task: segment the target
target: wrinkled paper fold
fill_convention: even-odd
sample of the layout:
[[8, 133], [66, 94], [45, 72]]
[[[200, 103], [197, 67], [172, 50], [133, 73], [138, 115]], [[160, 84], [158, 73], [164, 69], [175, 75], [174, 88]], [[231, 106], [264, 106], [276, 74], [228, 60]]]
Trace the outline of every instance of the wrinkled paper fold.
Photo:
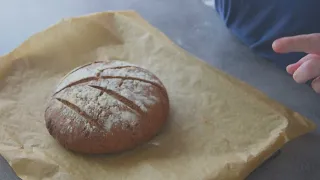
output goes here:
[[[0, 152], [8, 161], [21, 178], [27, 180], [61, 180], [103, 180], [107, 179], [154, 180], [173, 179], [182, 180], [242, 180], [251, 172], [287, 142], [314, 129], [315, 125], [307, 119], [272, 100], [246, 84], [212, 67], [188, 53], [173, 43], [162, 33], [150, 25], [135, 12], [128, 11], [124, 12], [106, 12], [66, 19], [31, 37], [9, 54], [0, 58]], [[159, 77], [168, 90], [171, 106], [169, 121], [160, 134], [151, 141], [133, 150], [122, 154], [93, 156], [76, 154], [63, 149], [49, 134], [46, 128], [43, 116], [47, 99], [60, 79], [73, 68], [97, 60], [119, 60], [128, 61], [148, 69]]]

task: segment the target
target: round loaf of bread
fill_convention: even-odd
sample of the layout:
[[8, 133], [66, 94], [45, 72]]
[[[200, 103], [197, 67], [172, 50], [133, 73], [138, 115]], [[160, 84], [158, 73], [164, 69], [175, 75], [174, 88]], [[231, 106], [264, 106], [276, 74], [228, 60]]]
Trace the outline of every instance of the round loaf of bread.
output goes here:
[[49, 101], [45, 114], [46, 127], [51, 135], [63, 146], [67, 149], [77, 152], [98, 154], [103, 153], [113, 153], [120, 152], [131, 149], [153, 138], [160, 130], [167, 120], [169, 112], [169, 101], [166, 89], [159, 79], [153, 74], [147, 70], [132, 64], [120, 61], [114, 61], [110, 62], [96, 62], [84, 65], [72, 71], [63, 78]]

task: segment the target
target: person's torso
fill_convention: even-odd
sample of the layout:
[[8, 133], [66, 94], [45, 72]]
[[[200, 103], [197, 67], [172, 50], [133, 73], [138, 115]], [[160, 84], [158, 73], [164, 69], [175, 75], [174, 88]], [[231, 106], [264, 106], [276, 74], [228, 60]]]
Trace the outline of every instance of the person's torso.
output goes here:
[[320, 23], [317, 23], [316, 19], [320, 16], [320, 0], [215, 0], [216, 10], [227, 26], [240, 40], [261, 56], [274, 61], [280, 61], [278, 65], [283, 67], [302, 57], [305, 53], [276, 54], [272, 49], [272, 43], [275, 39], [286, 36], [314, 33], [320, 33]]

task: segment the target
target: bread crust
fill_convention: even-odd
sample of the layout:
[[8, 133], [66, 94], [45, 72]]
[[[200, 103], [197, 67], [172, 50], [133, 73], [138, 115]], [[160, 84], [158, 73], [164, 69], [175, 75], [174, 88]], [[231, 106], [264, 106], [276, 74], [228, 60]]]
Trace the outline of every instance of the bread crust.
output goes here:
[[101, 61], [84, 65], [75, 69], [69, 73], [61, 80], [49, 101], [45, 114], [45, 118], [46, 126], [50, 134], [65, 148], [76, 152], [96, 154], [107, 153], [116, 153], [132, 149], [154, 137], [161, 129], [168, 119], [169, 109], [169, 100], [166, 88], [158, 78], [151, 72], [135, 65], [120, 61], [105, 62]]

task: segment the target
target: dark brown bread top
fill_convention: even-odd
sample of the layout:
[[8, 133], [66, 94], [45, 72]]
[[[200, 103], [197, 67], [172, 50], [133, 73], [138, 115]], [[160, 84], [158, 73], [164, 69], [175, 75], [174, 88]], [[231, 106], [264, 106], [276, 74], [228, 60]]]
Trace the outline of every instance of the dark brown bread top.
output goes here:
[[[45, 114], [47, 126], [51, 135], [52, 135], [68, 148], [78, 151], [89, 152], [106, 152], [117, 151], [131, 147], [144, 141], [151, 138], [158, 130], [166, 120], [169, 107], [169, 102], [166, 89], [157, 77], [148, 71], [144, 69], [128, 63], [120, 61], [114, 61], [112, 62], [96, 62], [84, 65], [74, 70], [65, 76], [58, 86], [50, 102]], [[96, 144], [94, 142], [100, 136], [114, 135], [115, 132], [122, 133], [121, 138], [112, 138], [108, 141], [99, 139], [99, 143], [114, 143], [115, 139], [121, 139], [125, 142], [127, 142], [124, 135], [128, 130], [133, 132], [126, 138], [131, 138], [132, 133], [141, 134], [129, 145], [117, 145], [117, 148], [113, 147], [107, 147], [95, 148]], [[84, 149], [78, 144], [82, 141], [84, 144], [93, 146], [90, 150]], [[145, 125], [148, 129], [140, 129]], [[90, 139], [91, 137], [91, 142], [84, 142]]]

